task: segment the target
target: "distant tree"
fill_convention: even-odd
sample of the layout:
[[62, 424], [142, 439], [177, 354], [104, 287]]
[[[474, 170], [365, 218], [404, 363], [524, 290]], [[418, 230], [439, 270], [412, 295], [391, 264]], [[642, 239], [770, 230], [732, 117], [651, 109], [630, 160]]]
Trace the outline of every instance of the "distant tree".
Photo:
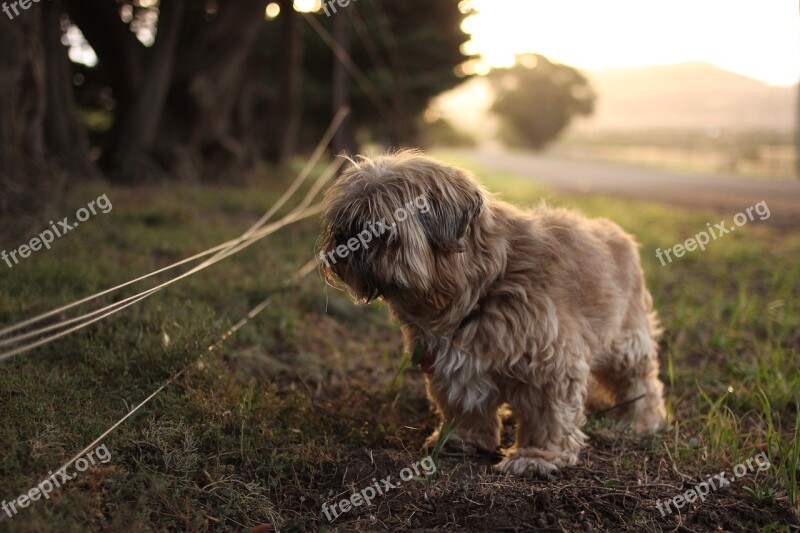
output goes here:
[[539, 151], [558, 137], [576, 116], [589, 116], [594, 110], [595, 95], [587, 79], [577, 70], [569, 66], [552, 62], [542, 55], [521, 55], [513, 67], [492, 70], [488, 78], [496, 91], [496, 99], [491, 110], [498, 115], [502, 124], [501, 136], [511, 144], [525, 146]]

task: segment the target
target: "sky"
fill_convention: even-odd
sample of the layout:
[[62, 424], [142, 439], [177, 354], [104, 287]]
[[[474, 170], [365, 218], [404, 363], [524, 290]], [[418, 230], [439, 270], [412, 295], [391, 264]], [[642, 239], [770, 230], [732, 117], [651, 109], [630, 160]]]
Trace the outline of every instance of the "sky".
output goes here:
[[800, 79], [800, 11], [797, 0], [612, 0], [462, 0], [462, 10], [470, 6], [480, 12], [465, 20], [463, 29], [473, 37], [464, 47], [465, 53], [481, 55], [484, 59], [474, 67], [479, 74], [491, 66], [509, 66], [516, 53], [533, 52], [543, 54], [555, 61], [590, 70], [678, 63], [688, 61], [706, 61], [724, 69], [755, 78], [773, 85], [791, 85]]

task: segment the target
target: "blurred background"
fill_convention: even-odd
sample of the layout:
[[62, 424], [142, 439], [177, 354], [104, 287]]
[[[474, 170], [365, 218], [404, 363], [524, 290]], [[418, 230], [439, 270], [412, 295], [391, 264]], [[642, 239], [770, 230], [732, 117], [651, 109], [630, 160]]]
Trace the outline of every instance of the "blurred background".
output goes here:
[[347, 2], [312, 0], [132, 0], [55, 0], [0, 17], [0, 208], [27, 208], [68, 181], [104, 176], [124, 184], [158, 179], [232, 182], [263, 164], [283, 165], [295, 154], [309, 152], [339, 106], [353, 109], [332, 150], [356, 153], [368, 147], [453, 146], [484, 151], [547, 151], [557, 157], [638, 165], [703, 174], [719, 174], [785, 180], [794, 178], [797, 82], [800, 65], [800, 17], [793, 2], [770, 0], [762, 3], [678, 0], [662, 9], [627, 0], [600, 3], [568, 0], [556, 4], [518, 0], [354, 0]]
[[[461, 5], [478, 11], [462, 24], [471, 37], [462, 50], [479, 57], [466, 62], [460, 71], [474, 77], [435, 102], [433, 110], [462, 129], [474, 130], [476, 140], [485, 144], [497, 138], [507, 144], [536, 149], [550, 145], [553, 152], [570, 157], [638, 164], [695, 172], [732, 174], [786, 180], [795, 174], [795, 128], [798, 72], [800, 68], [799, 20], [796, 3], [775, 0], [759, 3], [708, 1], [700, 3], [680, 0], [659, 8], [629, 0], [595, 3], [570, 0], [553, 5], [536, 2], [475, 0]], [[583, 76], [572, 73], [569, 67], [576, 68]]]

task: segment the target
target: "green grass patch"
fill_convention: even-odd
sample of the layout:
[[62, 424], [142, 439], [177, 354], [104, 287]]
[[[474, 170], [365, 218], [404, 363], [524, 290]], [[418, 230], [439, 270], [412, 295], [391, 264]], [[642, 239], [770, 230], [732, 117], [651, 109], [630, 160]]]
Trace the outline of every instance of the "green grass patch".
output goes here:
[[[693, 529], [776, 530], [796, 522], [800, 369], [800, 235], [757, 221], [663, 267], [654, 252], [675, 245], [713, 223], [734, 215], [630, 200], [558, 194], [525, 179], [474, 168], [488, 188], [512, 203], [527, 207], [542, 201], [613, 219], [638, 238], [649, 286], [666, 329], [661, 354], [672, 423], [669, 431], [652, 439], [639, 440], [612, 420], [593, 420], [588, 427], [592, 444], [581, 469], [568, 470], [549, 483], [502, 478], [491, 471], [491, 461], [438, 457], [436, 479], [403, 487], [328, 524], [320, 504], [345, 496], [422, 458], [420, 446], [435, 428], [436, 418], [425, 398], [422, 373], [404, 357], [400, 334], [382, 303], [357, 308], [313, 273], [292, 290], [277, 290], [314, 253], [319, 229], [315, 220], [300, 222], [106, 320], [56, 342], [0, 364], [0, 461], [1, 499], [10, 500], [29, 490], [184, 366], [191, 370], [105, 440], [112, 462], [82, 474], [48, 501], [37, 501], [0, 527], [12, 531], [86, 530], [185, 531], [244, 531], [264, 523], [289, 532], [336, 527], [349, 530], [459, 527], [463, 529], [516, 527], [656, 530], [675, 526], [677, 517], [660, 517], [654, 499], [671, 497], [711, 475], [765, 451], [773, 464], [767, 472], [745, 478], [692, 509]], [[267, 210], [287, 184], [286, 176], [274, 174], [245, 186], [159, 185], [131, 188], [94, 185], [78, 188], [43, 213], [31, 214], [29, 234], [1, 235], [3, 248], [11, 249], [104, 192], [115, 206], [109, 214], [95, 217], [0, 276], [0, 324], [7, 325], [135, 277], [238, 236]], [[274, 292], [273, 304], [218, 349], [206, 349], [257, 303]], [[100, 300], [107, 304], [169, 278], [164, 275]]]

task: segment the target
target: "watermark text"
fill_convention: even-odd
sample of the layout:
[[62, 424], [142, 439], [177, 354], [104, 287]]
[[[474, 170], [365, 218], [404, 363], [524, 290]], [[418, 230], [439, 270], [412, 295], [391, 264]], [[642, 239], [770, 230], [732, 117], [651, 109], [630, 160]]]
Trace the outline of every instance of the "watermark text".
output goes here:
[[709, 477], [706, 481], [698, 484], [682, 493], [670, 499], [658, 500], [656, 506], [663, 517], [674, 512], [672, 506], [674, 505], [676, 511], [689, 503], [693, 503], [699, 500], [704, 501], [711, 492], [724, 488], [749, 473], [766, 471], [771, 465], [766, 453], [762, 452], [733, 468], [733, 476], [729, 477], [724, 471]]
[[70, 221], [69, 217], [65, 217], [56, 223], [49, 221], [50, 228], [43, 231], [35, 237], [31, 238], [29, 242], [9, 251], [4, 250], [0, 251], [0, 259], [5, 262], [9, 269], [20, 263], [20, 259], [26, 259], [34, 252], [39, 251], [43, 247], [49, 250], [55, 239], [61, 237], [76, 228], [80, 222], [85, 222], [92, 216], [101, 213], [106, 214], [114, 208], [105, 193], [96, 199], [88, 203], [86, 207], [79, 208], [75, 214], [76, 221]]
[[663, 266], [673, 261], [672, 256], [679, 258], [684, 256], [686, 252], [691, 252], [697, 249], [704, 251], [709, 243], [731, 232], [735, 231], [736, 227], [743, 226], [754, 219], [753, 211], [759, 216], [759, 220], [763, 221], [769, 218], [771, 213], [765, 201], [761, 201], [753, 206], [749, 207], [742, 212], [736, 214], [733, 218], [733, 225], [726, 227], [726, 222], [722, 221], [712, 227], [712, 223], [706, 223], [707, 231], [701, 231], [693, 237], [688, 238], [685, 242], [664, 250], [660, 248], [656, 250], [655, 254]]
[[105, 464], [111, 460], [111, 455], [105, 444], [101, 444], [94, 450], [90, 451], [84, 456], [75, 461], [74, 465], [75, 472], [71, 474], [64, 468], [54, 473], [50, 471], [48, 477], [26, 493], [21, 495], [9, 502], [3, 500], [0, 506], [6, 517], [0, 514], [0, 518], [13, 518], [23, 509], [29, 507], [31, 503], [42, 499], [49, 500], [52, 492], [65, 485], [79, 474], [100, 463]]
[[425, 458], [400, 471], [399, 480], [392, 482], [392, 475], [379, 480], [373, 477], [372, 484], [329, 506], [327, 502], [322, 504], [322, 510], [327, 520], [331, 522], [343, 513], [347, 513], [354, 508], [364, 505], [371, 506], [375, 497], [384, 495], [389, 491], [400, 487], [402, 483], [422, 476], [429, 477], [436, 473], [436, 465], [432, 457], [426, 456]]

